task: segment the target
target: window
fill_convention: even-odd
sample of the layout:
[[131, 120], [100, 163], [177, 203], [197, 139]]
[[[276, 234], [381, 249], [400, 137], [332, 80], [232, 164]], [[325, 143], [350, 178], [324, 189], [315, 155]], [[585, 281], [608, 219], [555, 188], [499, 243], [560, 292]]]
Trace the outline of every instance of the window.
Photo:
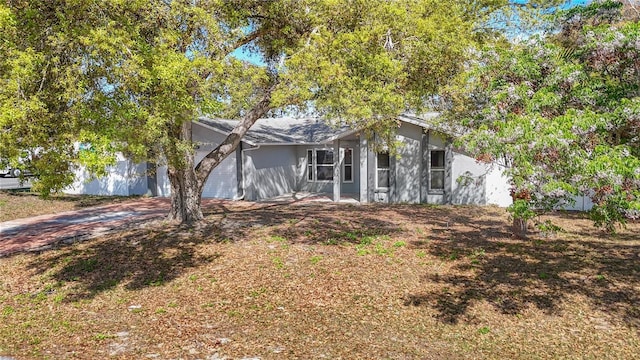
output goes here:
[[445, 183], [445, 150], [432, 150], [430, 153], [430, 176], [429, 189], [443, 191]]
[[348, 183], [353, 182], [353, 149], [351, 148], [345, 148], [344, 152], [343, 173], [343, 181]]
[[[333, 181], [334, 163], [333, 150], [329, 149], [307, 149], [307, 179], [309, 182], [316, 181]], [[353, 148], [345, 148], [344, 152], [343, 171], [343, 182], [353, 182]]]
[[313, 181], [314, 179], [314, 174], [313, 167], [314, 169], [313, 156], [313, 150], [309, 149], [308, 151], [307, 149], [307, 177], [308, 181]]
[[333, 181], [333, 172], [334, 168], [333, 166], [334, 162], [332, 150], [315, 150], [316, 158], [316, 181]]
[[376, 188], [388, 188], [389, 186], [390, 165], [389, 152], [377, 153], [377, 161], [376, 170], [377, 174], [376, 181]]

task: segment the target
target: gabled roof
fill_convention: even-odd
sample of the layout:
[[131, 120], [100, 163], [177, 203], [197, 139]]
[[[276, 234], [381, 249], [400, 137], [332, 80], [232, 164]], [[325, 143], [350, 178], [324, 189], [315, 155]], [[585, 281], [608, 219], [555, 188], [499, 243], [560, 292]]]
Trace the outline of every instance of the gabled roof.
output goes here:
[[429, 112], [419, 115], [409, 113], [405, 113], [398, 116], [398, 120], [399, 120], [418, 126], [429, 129], [430, 128], [434, 128], [435, 123], [435, 119], [441, 114], [437, 112]]
[[[319, 118], [288, 118], [265, 118], [257, 120], [244, 136], [242, 140], [251, 145], [285, 145], [308, 144], [325, 144], [352, 134], [359, 130], [344, 126], [336, 128]], [[237, 123], [237, 120], [218, 119], [201, 117], [196, 122], [215, 131], [226, 135], [230, 133]], [[434, 120], [440, 113], [431, 112], [422, 115], [408, 114], [399, 115], [398, 120], [428, 129], [434, 129]]]
[[[348, 127], [334, 128], [321, 119], [315, 118], [266, 118], [257, 120], [244, 136], [243, 140], [251, 145], [266, 144], [279, 144], [283, 145], [290, 144], [319, 144], [328, 142], [334, 137], [350, 130]], [[229, 134], [237, 123], [237, 120], [216, 119], [206, 118], [199, 118], [198, 122], [215, 131], [225, 134]]]
[[407, 113], [398, 116], [399, 120], [419, 126], [425, 129], [433, 130], [449, 137], [457, 138], [461, 136], [465, 133], [465, 129], [455, 123], [449, 123], [438, 120], [440, 113], [438, 112], [429, 112], [418, 115]]

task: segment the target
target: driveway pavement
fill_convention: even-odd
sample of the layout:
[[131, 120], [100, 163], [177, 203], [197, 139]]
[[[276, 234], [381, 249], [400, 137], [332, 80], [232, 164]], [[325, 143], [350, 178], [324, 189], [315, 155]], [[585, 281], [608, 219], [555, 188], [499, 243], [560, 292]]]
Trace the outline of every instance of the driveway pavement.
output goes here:
[[90, 238], [105, 234], [113, 230], [132, 226], [149, 220], [160, 219], [167, 215], [169, 208], [169, 201], [165, 198], [144, 198], [125, 202], [48, 215], [39, 216], [0, 223], [0, 257], [17, 252], [42, 250], [61, 242], [71, 242]]
[[[31, 183], [30, 182], [28, 177], [25, 182], [21, 183], [19, 178], [8, 178], [0, 177], [0, 189], [27, 189], [31, 187]], [[0, 360], [2, 360], [1, 357]]]
[[[146, 221], [162, 219], [168, 214], [170, 206], [169, 199], [156, 197], [154, 198], [144, 198], [113, 204], [48, 215], [39, 216], [0, 223], [0, 258], [17, 252], [46, 250], [56, 244], [73, 242], [93, 238], [113, 231], [132, 227]], [[331, 201], [330, 197], [325, 194], [321, 194], [300, 192], [286, 195], [264, 201], [263, 203], [286, 204], [320, 201]], [[350, 194], [342, 197], [340, 202], [350, 204], [358, 203]], [[203, 205], [219, 202], [223, 203], [227, 200], [218, 200], [208, 199], [203, 201]]]

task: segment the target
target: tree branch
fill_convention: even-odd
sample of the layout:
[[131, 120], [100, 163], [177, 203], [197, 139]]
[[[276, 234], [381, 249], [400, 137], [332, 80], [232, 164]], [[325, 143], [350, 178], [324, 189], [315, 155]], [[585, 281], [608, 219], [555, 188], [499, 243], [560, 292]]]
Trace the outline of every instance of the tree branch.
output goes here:
[[206, 155], [198, 164], [195, 169], [196, 175], [198, 182], [198, 186], [203, 186], [211, 171], [236, 149], [239, 144], [246, 133], [255, 122], [271, 109], [271, 95], [277, 85], [277, 82], [267, 89], [261, 100], [241, 119], [231, 132], [220, 145]]
[[635, 0], [628, 0], [627, 2], [630, 7], [635, 11], [636, 15], [640, 15], [640, 13], [635, 4], [634, 3]]
[[261, 29], [255, 31], [249, 34], [235, 42], [234, 44], [227, 49], [227, 53], [230, 53], [235, 50], [255, 40], [261, 36], [262, 36], [267, 33], [266, 32], [265, 30], [261, 28]]

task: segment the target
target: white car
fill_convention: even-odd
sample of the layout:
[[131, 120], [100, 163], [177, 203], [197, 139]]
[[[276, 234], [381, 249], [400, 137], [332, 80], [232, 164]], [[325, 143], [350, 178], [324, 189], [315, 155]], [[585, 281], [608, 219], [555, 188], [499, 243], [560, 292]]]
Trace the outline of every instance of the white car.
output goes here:
[[25, 169], [28, 162], [30, 162], [32, 158], [38, 154], [40, 150], [27, 150], [28, 157], [19, 159], [19, 163], [20, 168], [15, 168], [5, 162], [0, 160], [0, 176], [5, 177], [18, 177], [22, 174], [27, 175], [33, 175], [31, 172]]
[[0, 168], [0, 176], [7, 177], [19, 177], [22, 172], [22, 170], [20, 169], [8, 167], [4, 168]]

